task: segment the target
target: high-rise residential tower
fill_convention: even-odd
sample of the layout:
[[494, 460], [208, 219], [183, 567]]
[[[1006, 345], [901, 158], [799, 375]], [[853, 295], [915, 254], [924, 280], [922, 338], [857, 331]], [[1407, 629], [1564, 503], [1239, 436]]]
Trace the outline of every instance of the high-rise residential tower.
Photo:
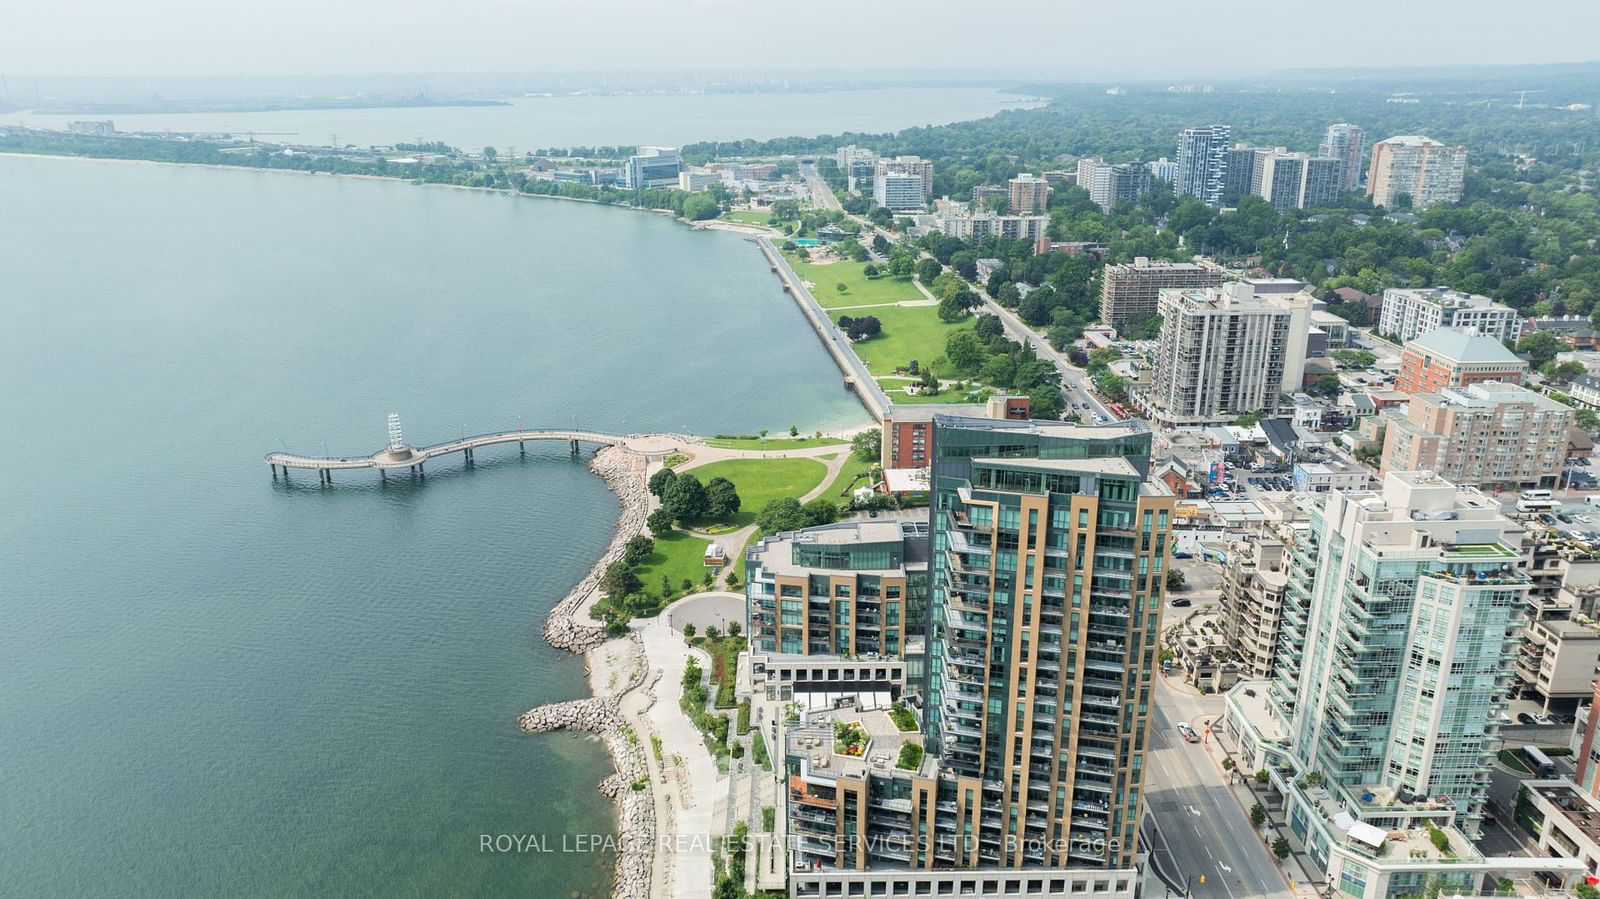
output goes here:
[[1136, 402], [1165, 427], [1223, 424], [1246, 412], [1274, 416], [1287, 395], [1299, 390], [1303, 376], [1313, 299], [1309, 294], [1259, 295], [1249, 283], [1231, 282], [1219, 288], [1161, 291], [1159, 308], [1162, 324], [1155, 355], [1153, 384], [1147, 393], [1136, 394]]
[[[1175, 499], [1146, 485], [1151, 433], [1141, 421], [1087, 427], [1057, 422], [978, 419], [936, 414], [926, 538], [928, 594], [919, 604], [906, 580], [907, 647], [926, 635], [926, 662], [905, 665], [904, 705], [889, 709], [847, 679], [890, 664], [869, 653], [837, 664], [814, 657], [804, 660], [808, 676], [831, 677], [821, 704], [794, 678], [794, 700], [804, 710], [783, 729], [785, 819], [795, 866], [790, 875], [791, 896], [892, 895], [1088, 895], [1132, 899], [1139, 883], [1138, 858], [1150, 708]], [[759, 604], [767, 592], [782, 600], [784, 584], [836, 642], [842, 616], [857, 633], [846, 645], [860, 647], [866, 620], [886, 621], [890, 588], [915, 554], [881, 523], [817, 528], [770, 540], [750, 553], [752, 578], [773, 584], [752, 589], [751, 613], [763, 608], [781, 628], [782, 606]], [[876, 607], [838, 614], [843, 592], [859, 604], [870, 591]]]
[[1176, 160], [1177, 170], [1175, 189], [1178, 196], [1191, 195], [1214, 207], [1220, 205], [1226, 185], [1231, 135], [1231, 127], [1227, 125], [1214, 125], [1207, 127], [1186, 129], [1178, 135]]
[[1350, 190], [1355, 188], [1359, 179], [1364, 145], [1364, 135], [1360, 127], [1346, 123], [1339, 123], [1328, 126], [1319, 148], [1318, 156], [1339, 159], [1341, 168], [1340, 175], [1341, 190]]
[[1468, 152], [1466, 146], [1449, 146], [1426, 137], [1409, 135], [1388, 138], [1373, 145], [1367, 190], [1375, 205], [1392, 208], [1407, 196], [1413, 208], [1424, 209], [1439, 203], [1459, 202], [1463, 192]]
[[1174, 499], [1145, 485], [1151, 434], [1142, 421], [1095, 427], [1035, 422], [996, 422], [940, 416], [932, 469], [930, 591], [934, 632], [928, 664], [926, 737], [954, 778], [979, 787], [972, 810], [978, 863], [1130, 866], [1137, 853], [1146, 736]]
[[1084, 157], [1077, 161], [1076, 184], [1088, 191], [1092, 201], [1108, 212], [1123, 202], [1136, 202], [1150, 192], [1155, 176], [1148, 164], [1128, 163], [1110, 164], [1099, 158]]
[[1275, 150], [1266, 154], [1261, 161], [1262, 173], [1258, 183], [1254, 183], [1252, 192], [1264, 198], [1278, 210], [1328, 207], [1336, 201], [1341, 190], [1340, 180], [1342, 169], [1340, 161], [1331, 157], [1314, 157], [1304, 153], [1295, 153]]

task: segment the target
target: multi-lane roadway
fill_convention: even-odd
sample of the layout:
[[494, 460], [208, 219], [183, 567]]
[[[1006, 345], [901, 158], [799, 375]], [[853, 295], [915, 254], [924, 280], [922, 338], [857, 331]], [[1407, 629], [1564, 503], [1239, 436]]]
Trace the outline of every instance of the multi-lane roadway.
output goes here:
[[1164, 875], [1147, 880], [1146, 896], [1166, 896], [1169, 888], [1162, 880], [1177, 884], [1170, 894], [1179, 895], [1186, 882], [1195, 897], [1292, 899], [1288, 884], [1260, 835], [1253, 828], [1241, 803], [1232, 795], [1214, 753], [1221, 750], [1206, 743], [1187, 743], [1175, 727], [1179, 721], [1187, 721], [1203, 734], [1206, 722], [1221, 715], [1221, 698], [1193, 696], [1157, 683], [1151, 722], [1152, 734], [1146, 772], [1146, 824], [1143, 833], [1155, 867]]

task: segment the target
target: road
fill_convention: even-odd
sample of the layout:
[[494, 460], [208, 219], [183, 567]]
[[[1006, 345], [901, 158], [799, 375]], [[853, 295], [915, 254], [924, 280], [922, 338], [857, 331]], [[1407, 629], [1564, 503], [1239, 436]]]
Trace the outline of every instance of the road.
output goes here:
[[1111, 412], [1090, 389], [1087, 373], [1072, 365], [1066, 355], [1055, 350], [1044, 337], [1032, 329], [1013, 312], [1002, 306], [981, 289], [981, 285], [974, 285], [990, 313], [999, 316], [1008, 337], [1033, 348], [1037, 356], [1052, 361], [1061, 373], [1061, 384], [1070, 410], [1084, 416], [1091, 423], [1095, 414], [1103, 416], [1106, 421], [1114, 420]]
[[[1177, 721], [1188, 721], [1203, 732], [1203, 720], [1221, 715], [1221, 697], [1196, 697], [1156, 683], [1146, 789], [1148, 816], [1145, 831], [1155, 864], [1181, 884], [1187, 877], [1204, 874], [1206, 884], [1192, 884], [1193, 895], [1241, 899], [1248, 897], [1292, 898], [1287, 882], [1259, 835], [1255, 833], [1242, 806], [1228, 790], [1217, 762], [1209, 755], [1205, 744], [1189, 744], [1176, 732]], [[1146, 896], [1165, 896], [1165, 888], [1152, 879]]]
[[800, 172], [806, 182], [811, 193], [814, 205], [824, 209], [835, 210], [842, 210], [842, 206], [831, 189], [817, 171], [815, 164], [800, 166]]

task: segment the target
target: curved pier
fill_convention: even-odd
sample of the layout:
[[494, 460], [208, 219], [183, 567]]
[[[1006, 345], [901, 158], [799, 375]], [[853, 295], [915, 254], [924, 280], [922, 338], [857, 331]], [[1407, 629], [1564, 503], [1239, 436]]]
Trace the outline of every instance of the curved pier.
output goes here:
[[[520, 429], [477, 435], [421, 447], [410, 447], [394, 438], [386, 448], [368, 456], [346, 457], [328, 457], [306, 456], [283, 452], [268, 453], [265, 457], [275, 480], [281, 470], [286, 479], [290, 469], [316, 470], [322, 483], [332, 483], [332, 472], [336, 470], [375, 469], [384, 477], [389, 471], [406, 470], [419, 476], [425, 476], [425, 465], [429, 460], [455, 453], [462, 453], [467, 465], [473, 464], [475, 450], [487, 446], [516, 443], [525, 451], [525, 442], [534, 441], [563, 440], [569, 442], [572, 453], [577, 454], [580, 442], [594, 443], [606, 446], [622, 445], [628, 440], [627, 436], [603, 432], [566, 429]], [[391, 436], [399, 437], [396, 429]]]

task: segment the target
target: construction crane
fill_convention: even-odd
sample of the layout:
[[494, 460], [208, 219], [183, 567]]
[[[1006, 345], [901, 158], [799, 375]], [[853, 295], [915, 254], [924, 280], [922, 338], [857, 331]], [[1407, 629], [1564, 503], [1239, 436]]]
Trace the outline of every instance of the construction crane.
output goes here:
[[1528, 90], [1521, 90], [1517, 92], [1519, 95], [1519, 101], [1516, 108], [1520, 110], [1524, 109], [1526, 96], [1531, 93], [1535, 93], [1546, 92], [1542, 89], [1530, 89]]

